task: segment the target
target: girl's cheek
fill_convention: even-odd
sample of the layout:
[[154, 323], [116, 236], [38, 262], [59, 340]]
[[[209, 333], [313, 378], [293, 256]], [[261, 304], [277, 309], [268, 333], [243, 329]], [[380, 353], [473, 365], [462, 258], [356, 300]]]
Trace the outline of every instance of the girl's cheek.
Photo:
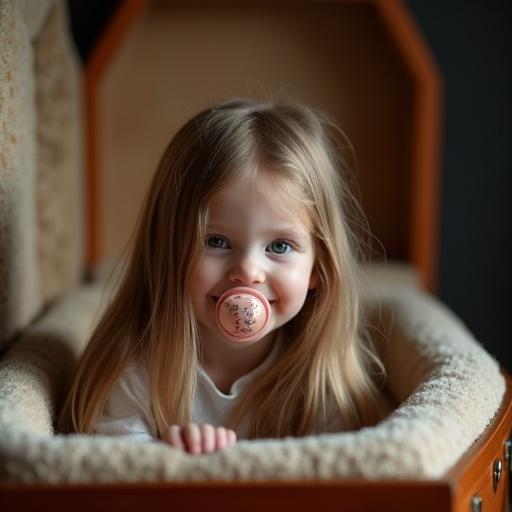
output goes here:
[[201, 278], [203, 279], [207, 277], [211, 273], [212, 263], [208, 257], [203, 257], [200, 261], [194, 273], [195, 278]]
[[309, 274], [307, 268], [298, 268], [288, 274], [286, 282], [287, 282], [289, 288], [294, 294], [301, 293], [308, 287], [309, 283]]
[[201, 267], [200, 275], [203, 282], [214, 283], [221, 277], [222, 273], [222, 267], [219, 262], [212, 258], [205, 258]]
[[297, 313], [301, 309], [305, 301], [309, 287], [309, 275], [306, 268], [301, 271], [292, 273], [283, 284], [286, 288], [286, 293], [282, 295], [287, 298], [288, 306], [293, 309]]

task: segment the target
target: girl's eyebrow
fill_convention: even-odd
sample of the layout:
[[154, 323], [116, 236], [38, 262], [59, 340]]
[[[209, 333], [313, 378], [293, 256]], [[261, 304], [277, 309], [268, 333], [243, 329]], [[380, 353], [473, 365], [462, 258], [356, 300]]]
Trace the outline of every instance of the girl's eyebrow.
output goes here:
[[[300, 238], [308, 238], [308, 233], [302, 229], [298, 228], [297, 226], [285, 224], [286, 225], [278, 225], [274, 228], [262, 232], [261, 234], [265, 236], [288, 236]], [[233, 229], [230, 225], [216, 224], [210, 224], [209, 222], [208, 227], [210, 229], [215, 229], [231, 231]]]

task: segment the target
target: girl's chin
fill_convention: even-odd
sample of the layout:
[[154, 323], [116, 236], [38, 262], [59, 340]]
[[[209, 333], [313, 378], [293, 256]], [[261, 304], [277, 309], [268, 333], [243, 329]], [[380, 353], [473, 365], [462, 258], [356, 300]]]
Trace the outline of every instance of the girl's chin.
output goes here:
[[215, 335], [224, 342], [234, 347], [241, 347], [254, 345], [262, 342], [266, 340], [271, 336], [273, 336], [273, 329], [269, 326], [263, 332], [258, 334], [254, 336], [237, 336], [236, 334], [232, 334], [226, 333], [221, 329], [217, 325], [217, 329], [215, 331]]
[[238, 336], [234, 334], [232, 335], [222, 332], [219, 330], [218, 334], [225, 340], [229, 342], [230, 344], [240, 346], [252, 345], [257, 343], [264, 339], [269, 333], [268, 331], [259, 334], [255, 336]]

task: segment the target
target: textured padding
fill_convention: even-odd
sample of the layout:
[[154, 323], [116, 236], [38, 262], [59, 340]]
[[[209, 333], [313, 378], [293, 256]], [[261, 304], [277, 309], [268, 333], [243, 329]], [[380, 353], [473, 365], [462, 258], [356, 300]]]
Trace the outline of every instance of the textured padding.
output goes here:
[[27, 325], [48, 301], [78, 284], [82, 270], [82, 240], [84, 231], [81, 198], [83, 193], [80, 146], [80, 124], [78, 74], [77, 60], [72, 50], [66, 23], [65, 4], [63, 0], [0, 0], [0, 348]]
[[23, 328], [33, 317], [42, 305], [38, 268], [36, 241], [36, 206], [33, 199], [35, 195], [37, 148], [35, 135], [36, 125], [34, 98], [33, 54], [29, 30], [20, 11], [25, 3], [8, 0], [0, 0], [0, 348], [19, 329]]
[[59, 1], [50, 12], [34, 43], [34, 66], [38, 153], [36, 214], [39, 271], [43, 304], [78, 285], [82, 277], [85, 227], [83, 214], [84, 210], [83, 156], [81, 151], [83, 118], [80, 105], [80, 72], [70, 39], [65, 9]]
[[379, 331], [386, 333], [384, 348], [390, 391], [402, 404], [379, 424], [355, 432], [273, 440], [240, 441], [234, 447], [215, 454], [191, 456], [159, 443], [133, 443], [117, 437], [74, 435], [52, 435], [51, 419], [75, 358], [88, 336], [100, 310], [101, 286], [88, 286], [64, 297], [9, 351], [0, 366], [0, 478], [11, 481], [70, 482], [184, 480], [238, 480], [328, 478], [360, 476], [375, 478], [437, 478], [447, 471], [481, 434], [498, 409], [505, 391], [505, 382], [495, 361], [481, 347], [456, 317], [434, 298], [408, 285], [381, 285], [375, 286], [366, 299]]

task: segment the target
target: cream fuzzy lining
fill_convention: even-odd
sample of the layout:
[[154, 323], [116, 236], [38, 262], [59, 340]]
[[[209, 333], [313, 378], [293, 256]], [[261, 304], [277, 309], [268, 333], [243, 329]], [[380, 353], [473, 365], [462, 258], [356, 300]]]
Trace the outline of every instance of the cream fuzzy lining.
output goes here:
[[37, 263], [35, 195], [37, 148], [35, 133], [36, 123], [34, 104], [35, 90], [32, 47], [30, 41], [30, 31], [21, 12], [24, 2], [0, 1], [0, 348], [6, 339], [28, 323], [41, 307], [42, 303]]
[[365, 301], [381, 318], [380, 329], [389, 333], [384, 356], [389, 375], [389, 390], [400, 406], [378, 425], [355, 432], [276, 440], [242, 441], [222, 452], [199, 456], [190, 456], [157, 442], [140, 444], [102, 436], [53, 435], [52, 419], [73, 362], [90, 333], [100, 308], [101, 286], [86, 286], [64, 297], [12, 347], [0, 365], [0, 478], [8, 481], [43, 482], [69, 482], [298, 479], [348, 477], [426, 479], [439, 477], [450, 468], [480, 435], [499, 407], [505, 391], [505, 383], [497, 364], [482, 348], [456, 317], [434, 298], [408, 285], [378, 284]]
[[80, 94], [77, 60], [68, 33], [64, 0], [0, 0], [0, 348], [31, 321], [51, 299], [78, 284], [81, 278], [84, 228], [82, 199], [83, 195], [82, 172]]

